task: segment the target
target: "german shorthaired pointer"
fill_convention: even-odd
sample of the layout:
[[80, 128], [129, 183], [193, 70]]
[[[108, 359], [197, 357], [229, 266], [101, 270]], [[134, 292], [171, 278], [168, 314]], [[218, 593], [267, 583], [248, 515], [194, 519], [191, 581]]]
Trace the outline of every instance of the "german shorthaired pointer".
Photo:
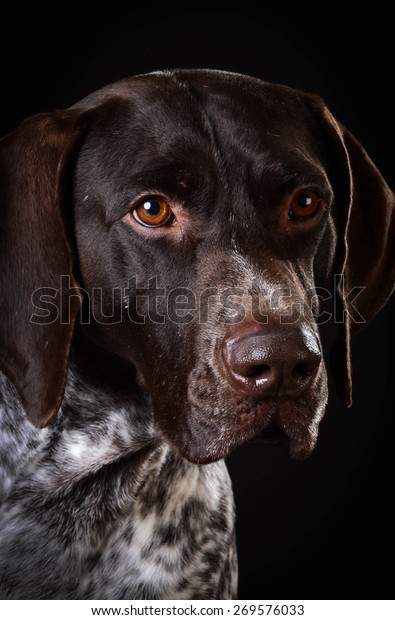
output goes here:
[[68, 110], [34, 116], [0, 142], [0, 250], [1, 262], [0, 393], [1, 449], [0, 590], [3, 598], [156, 599], [218, 599], [236, 596], [237, 571], [232, 490], [223, 459], [239, 444], [256, 437], [287, 443], [292, 457], [306, 458], [313, 449], [327, 400], [327, 383], [317, 326], [318, 300], [338, 272], [337, 310], [343, 317], [333, 366], [344, 397], [350, 405], [350, 335], [377, 313], [394, 288], [394, 196], [358, 142], [334, 119], [320, 98], [293, 89], [226, 72], [180, 70], [137, 76], [100, 90]]

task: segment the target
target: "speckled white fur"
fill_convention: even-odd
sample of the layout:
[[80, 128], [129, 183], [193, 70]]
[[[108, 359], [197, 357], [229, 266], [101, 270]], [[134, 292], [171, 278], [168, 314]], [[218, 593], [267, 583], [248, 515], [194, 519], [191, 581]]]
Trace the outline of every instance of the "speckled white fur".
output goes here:
[[0, 475], [3, 502], [0, 514], [0, 598], [176, 599], [199, 598], [229, 598], [235, 595], [237, 576], [234, 543], [234, 514], [231, 484], [224, 462], [203, 466], [191, 464], [179, 456], [156, 434], [149, 405], [136, 407], [131, 403], [121, 403], [107, 392], [93, 389], [81, 382], [75, 369], [71, 367], [63, 406], [54, 424], [42, 431], [33, 428], [27, 420], [8, 381], [0, 376], [0, 411], [1, 445]]

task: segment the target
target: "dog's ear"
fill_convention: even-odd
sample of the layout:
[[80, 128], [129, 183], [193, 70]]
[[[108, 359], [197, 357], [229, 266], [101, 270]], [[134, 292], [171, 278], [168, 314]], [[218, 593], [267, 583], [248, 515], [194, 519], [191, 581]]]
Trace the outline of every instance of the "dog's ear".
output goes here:
[[337, 225], [338, 245], [335, 269], [337, 276], [337, 293], [338, 303], [336, 320], [339, 324], [339, 336], [332, 353], [332, 368], [339, 391], [348, 407], [352, 404], [350, 337], [360, 329], [376, 315], [390, 297], [395, 288], [395, 199], [393, 193], [364, 149], [350, 132], [337, 122], [319, 98], [312, 98], [315, 112], [320, 118], [322, 133], [326, 142], [331, 181], [335, 191], [335, 204]]
[[[74, 284], [72, 251], [70, 240], [71, 220], [71, 205], [67, 204], [71, 196], [70, 181], [70, 167], [84, 131], [83, 115], [73, 110], [35, 116], [24, 121], [17, 130], [0, 141], [0, 257], [1, 265], [0, 288], [0, 368], [13, 383], [31, 422], [38, 427], [44, 427], [57, 412], [62, 398], [67, 371], [68, 356], [74, 323], [80, 302], [75, 293], [71, 296], [70, 289]], [[45, 307], [38, 311], [36, 305], [42, 294], [47, 294]], [[66, 276], [63, 280], [66, 290], [60, 291], [61, 276]]]

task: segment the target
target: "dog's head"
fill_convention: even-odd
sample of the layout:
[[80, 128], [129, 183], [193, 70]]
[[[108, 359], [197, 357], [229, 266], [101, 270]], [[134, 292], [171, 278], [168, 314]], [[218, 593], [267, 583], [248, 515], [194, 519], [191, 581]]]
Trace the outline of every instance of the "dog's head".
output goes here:
[[151, 397], [157, 428], [186, 457], [195, 462], [209, 462], [225, 456], [235, 447], [255, 435], [289, 441], [292, 456], [305, 457], [312, 451], [327, 401], [327, 381], [318, 331], [319, 300], [337, 286], [336, 309], [341, 332], [334, 366], [348, 405], [351, 393], [349, 335], [372, 318], [387, 300], [394, 288], [394, 196], [365, 152], [347, 130], [339, 125], [319, 98], [290, 88], [224, 72], [182, 70], [135, 77], [98, 91], [69, 110], [33, 117], [0, 142], [0, 253], [2, 264], [1, 290], [0, 365], [16, 387], [29, 418], [37, 426], [47, 425], [60, 407], [66, 377], [69, 352], [76, 323], [92, 341], [136, 370], [138, 385]]

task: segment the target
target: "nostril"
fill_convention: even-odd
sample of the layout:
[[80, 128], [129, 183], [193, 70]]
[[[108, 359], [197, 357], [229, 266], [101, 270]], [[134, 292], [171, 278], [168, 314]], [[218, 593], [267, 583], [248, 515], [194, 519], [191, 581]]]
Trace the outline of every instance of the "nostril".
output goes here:
[[253, 378], [266, 378], [270, 376], [272, 371], [271, 367], [265, 363], [260, 365], [251, 365], [248, 369], [244, 369], [243, 376]]
[[262, 342], [253, 337], [249, 337], [244, 339], [227, 342], [224, 348], [224, 355], [226, 364], [232, 375], [236, 378], [249, 379], [254, 381], [265, 379], [269, 379], [273, 373], [273, 367], [269, 360], [265, 359], [268, 357], [266, 349], [262, 346]]
[[305, 380], [311, 378], [317, 373], [321, 358], [318, 354], [317, 356], [312, 356], [306, 359], [300, 361], [291, 367], [292, 368], [291, 373], [290, 379], [292, 382], [292, 376], [297, 380]]
[[304, 362], [300, 362], [295, 365], [293, 369], [293, 373], [301, 377], [305, 377], [306, 375], [310, 374], [311, 370], [310, 366], [308, 363]]
[[272, 372], [272, 368], [267, 364], [261, 363], [261, 364], [252, 362], [247, 360], [239, 361], [232, 360], [231, 369], [234, 374], [242, 377], [250, 379], [264, 378], [269, 376]]

